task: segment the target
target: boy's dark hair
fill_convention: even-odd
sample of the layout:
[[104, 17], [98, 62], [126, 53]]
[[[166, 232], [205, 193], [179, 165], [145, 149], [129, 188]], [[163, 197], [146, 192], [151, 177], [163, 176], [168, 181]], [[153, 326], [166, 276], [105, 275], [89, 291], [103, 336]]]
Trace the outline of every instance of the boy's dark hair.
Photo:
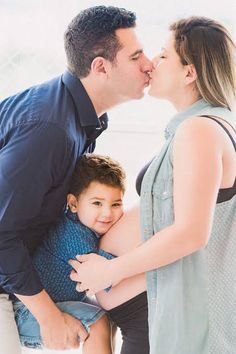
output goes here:
[[85, 154], [80, 157], [76, 165], [72, 178], [70, 187], [69, 192], [77, 197], [85, 190], [86, 190], [91, 182], [95, 181], [105, 185], [111, 186], [116, 188], [120, 188], [124, 193], [125, 189], [125, 173], [123, 169], [120, 164], [116, 161], [107, 156], [100, 155], [96, 154]]
[[81, 11], [70, 23], [64, 35], [64, 44], [69, 70], [79, 78], [85, 77], [89, 74], [92, 61], [98, 56], [100, 56], [112, 62], [114, 61], [117, 53], [121, 48], [121, 45], [115, 33], [116, 29], [135, 27], [136, 15], [132, 12], [125, 9], [111, 6], [94, 6]]

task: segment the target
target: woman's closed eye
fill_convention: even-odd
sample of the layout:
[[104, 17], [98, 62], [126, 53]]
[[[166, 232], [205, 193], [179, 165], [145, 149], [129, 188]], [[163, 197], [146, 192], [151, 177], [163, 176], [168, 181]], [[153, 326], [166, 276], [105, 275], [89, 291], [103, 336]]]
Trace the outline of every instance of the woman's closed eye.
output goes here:
[[162, 47], [158, 55], [159, 58], [162, 59], [166, 58], [166, 50], [163, 48]]

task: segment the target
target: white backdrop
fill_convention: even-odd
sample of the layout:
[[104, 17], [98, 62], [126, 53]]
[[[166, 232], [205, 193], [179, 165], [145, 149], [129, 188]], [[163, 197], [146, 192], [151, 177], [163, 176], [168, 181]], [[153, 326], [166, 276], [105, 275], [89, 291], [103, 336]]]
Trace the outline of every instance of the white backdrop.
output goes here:
[[[83, 8], [101, 4], [119, 6], [135, 11], [137, 15], [138, 30], [146, 53], [151, 57], [156, 54], [161, 46], [163, 37], [168, 24], [177, 18], [192, 15], [204, 15], [220, 20], [233, 32], [234, 38], [236, 33], [236, 0], [226, 0], [219, 2], [212, 0], [187, 0], [175, 1], [167, 0], [163, 1], [147, 0], [113, 0], [105, 1], [69, 0], [0, 0], [0, 99], [34, 84], [48, 79], [61, 73], [65, 67], [65, 59], [63, 45], [63, 33], [70, 20]], [[167, 103], [145, 96], [143, 100], [126, 103], [112, 110], [109, 115], [110, 119], [110, 129], [102, 135], [97, 144], [97, 152], [108, 154], [119, 160], [125, 167], [128, 177], [125, 203], [128, 207], [138, 200], [134, 186], [136, 176], [140, 168], [157, 153], [163, 140], [162, 132], [166, 123], [174, 113], [174, 109]], [[24, 350], [25, 354], [34, 354], [32, 350]], [[41, 354], [52, 353], [44, 350]]]
[[[213, 0], [187, 0], [175, 1], [167, 0], [163, 1], [145, 0], [107, 0], [103, 1], [81, 0], [0, 0], [0, 99], [34, 84], [48, 79], [61, 73], [65, 67], [65, 58], [63, 44], [63, 33], [70, 20], [83, 8], [100, 4], [120, 6], [135, 11], [137, 15], [138, 30], [144, 49], [151, 58], [158, 52], [169, 23], [177, 18], [192, 15], [202, 15], [212, 17], [225, 23], [235, 37], [236, 29], [236, 0], [226, 0], [220, 3]], [[97, 145], [97, 152], [109, 154], [121, 161], [126, 169], [128, 176], [128, 186], [126, 196], [126, 204], [130, 205], [137, 197], [134, 190], [134, 182], [135, 176], [141, 166], [147, 161], [159, 150], [162, 139], [162, 133], [166, 123], [174, 113], [174, 109], [167, 103], [146, 96], [140, 101], [135, 101], [127, 103], [115, 108], [109, 113], [110, 121], [109, 131], [100, 138]]]

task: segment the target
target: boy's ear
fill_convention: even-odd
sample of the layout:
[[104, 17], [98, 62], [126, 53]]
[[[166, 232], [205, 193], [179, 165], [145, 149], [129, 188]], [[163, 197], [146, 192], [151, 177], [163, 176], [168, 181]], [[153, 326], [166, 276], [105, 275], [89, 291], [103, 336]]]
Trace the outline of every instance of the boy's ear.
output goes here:
[[67, 204], [70, 209], [72, 213], [76, 213], [77, 211], [77, 198], [72, 194], [68, 194], [67, 197]]
[[192, 64], [188, 64], [190, 65], [186, 65], [186, 70], [187, 70], [185, 78], [186, 84], [187, 85], [193, 83], [195, 80], [196, 82], [197, 77], [197, 73], [194, 65]]

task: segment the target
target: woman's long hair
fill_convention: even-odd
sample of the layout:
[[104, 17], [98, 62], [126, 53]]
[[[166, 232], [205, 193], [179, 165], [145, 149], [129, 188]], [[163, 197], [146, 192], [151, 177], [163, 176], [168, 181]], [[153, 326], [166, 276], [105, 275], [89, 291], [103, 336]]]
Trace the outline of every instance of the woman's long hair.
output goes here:
[[235, 104], [236, 92], [235, 54], [236, 48], [234, 43], [229, 33], [225, 27], [216, 21], [208, 18], [195, 16], [177, 21], [170, 25], [170, 30], [174, 32], [175, 45], [175, 49], [180, 58], [183, 65], [193, 64], [197, 73], [197, 78], [196, 85], [201, 97], [214, 106], [219, 106], [226, 107], [231, 110]]

